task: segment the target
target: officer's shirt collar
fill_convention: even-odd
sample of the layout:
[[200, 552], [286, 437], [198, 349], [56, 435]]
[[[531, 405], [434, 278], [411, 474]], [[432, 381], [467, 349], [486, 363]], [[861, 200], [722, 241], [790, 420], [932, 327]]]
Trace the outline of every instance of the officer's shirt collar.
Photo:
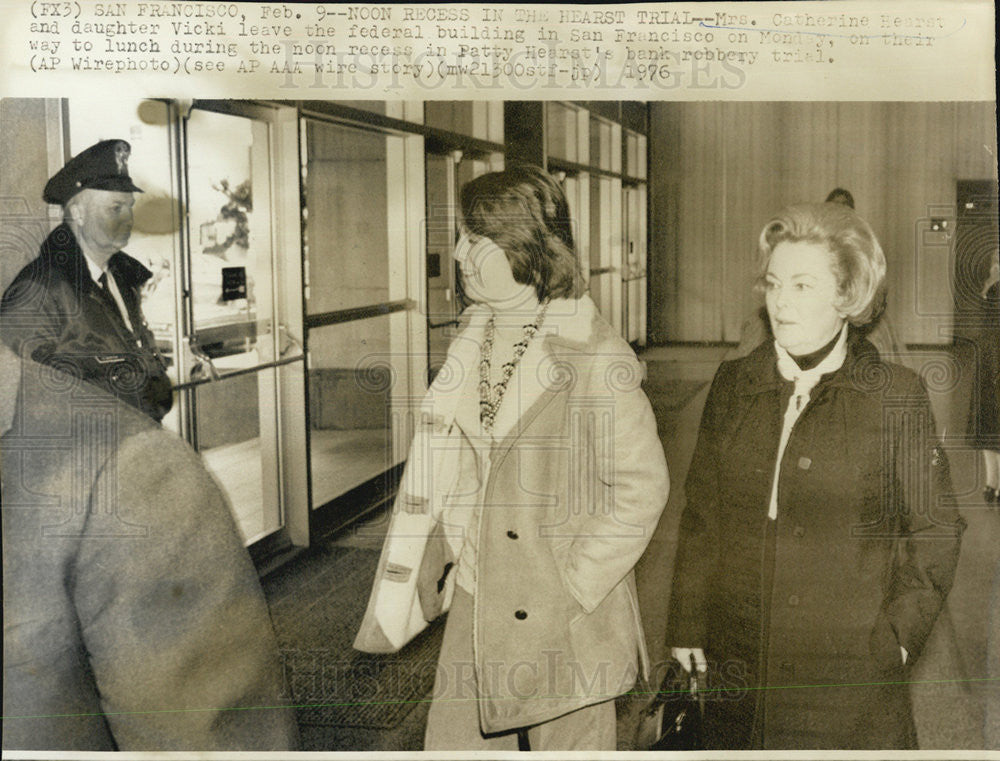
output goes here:
[[93, 281], [97, 284], [102, 274], [106, 273], [106, 266], [102, 268], [102, 267], [94, 262], [81, 244], [81, 250], [83, 250], [84, 258]]

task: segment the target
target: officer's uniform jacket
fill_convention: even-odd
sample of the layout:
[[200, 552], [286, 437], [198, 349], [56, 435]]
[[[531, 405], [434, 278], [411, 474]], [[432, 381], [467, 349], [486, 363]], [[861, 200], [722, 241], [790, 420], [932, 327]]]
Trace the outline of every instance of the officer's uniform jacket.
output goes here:
[[65, 222], [54, 229], [41, 246], [40, 255], [22, 270], [4, 294], [0, 310], [0, 334], [5, 342], [19, 354], [100, 386], [159, 421], [172, 406], [172, 391], [163, 360], [156, 349], [155, 340], [142, 315], [139, 289], [152, 275], [141, 263], [123, 252], [118, 252], [109, 259], [108, 270], [113, 273], [127, 310], [132, 331], [126, 324], [116, 303], [91, 277], [84, 255], [69, 226]]

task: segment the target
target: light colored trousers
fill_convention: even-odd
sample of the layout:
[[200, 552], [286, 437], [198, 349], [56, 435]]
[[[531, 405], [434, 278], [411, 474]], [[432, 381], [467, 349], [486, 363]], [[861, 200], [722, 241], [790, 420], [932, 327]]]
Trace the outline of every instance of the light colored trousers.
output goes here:
[[[456, 587], [445, 630], [425, 735], [424, 750], [518, 750], [518, 731], [484, 735], [480, 729], [474, 668], [472, 621], [472, 596], [460, 587]], [[544, 723], [526, 728], [528, 743], [532, 751], [555, 750], [616, 750], [616, 723], [615, 702], [611, 700], [583, 708]]]

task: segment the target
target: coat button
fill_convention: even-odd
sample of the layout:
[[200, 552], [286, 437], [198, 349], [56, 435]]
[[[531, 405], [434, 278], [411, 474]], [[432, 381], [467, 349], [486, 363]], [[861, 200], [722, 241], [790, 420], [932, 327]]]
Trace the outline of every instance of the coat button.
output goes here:
[[801, 526], [797, 526], [793, 528], [793, 533], [795, 537], [803, 537], [805, 533], [805, 528]]
[[517, 532], [513, 530], [508, 530], [506, 533], [507, 537], [512, 540], [516, 540], [520, 537], [519, 536]]
[[808, 470], [811, 466], [811, 459], [807, 457], [800, 457], [798, 461], [798, 467], [803, 470]]
[[516, 619], [521, 620], [525, 620], [527, 617], [527, 613], [524, 609], [519, 609], [514, 614]]
[[791, 607], [795, 607], [799, 605], [800, 600], [798, 596], [793, 594], [793, 595], [789, 596], [788, 601], [788, 605]]

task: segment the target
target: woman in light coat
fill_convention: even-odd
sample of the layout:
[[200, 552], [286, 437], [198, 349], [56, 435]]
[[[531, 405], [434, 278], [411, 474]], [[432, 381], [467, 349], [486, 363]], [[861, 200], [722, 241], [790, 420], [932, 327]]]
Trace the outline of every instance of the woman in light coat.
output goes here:
[[650, 540], [668, 495], [667, 469], [651, 406], [640, 388], [641, 368], [629, 346], [609, 326], [586, 295], [574, 247], [567, 202], [559, 185], [539, 168], [517, 167], [477, 178], [462, 190], [463, 234], [455, 251], [466, 293], [474, 303], [463, 315], [464, 328], [452, 343], [447, 360], [432, 385], [397, 500], [397, 514], [428, 515], [426, 549], [407, 563], [385, 551], [379, 572], [389, 593], [405, 587], [415, 572], [418, 602], [412, 616], [432, 619], [452, 595], [425, 738], [425, 749], [480, 750], [615, 750], [615, 697], [630, 690], [647, 659], [632, 570]]
[[919, 378], [906, 368], [886, 362], [856, 330], [878, 316], [884, 295], [885, 259], [870, 226], [843, 204], [824, 203], [790, 206], [766, 224], [760, 237], [761, 285], [773, 335], [747, 356], [721, 364], [709, 393], [688, 478], [668, 621], [668, 641], [676, 658], [707, 672], [707, 744], [713, 748], [910, 748], [917, 743], [906, 679], [920, 654], [952, 583], [963, 524], [954, 507], [947, 461], [938, 447], [929, 401]]

